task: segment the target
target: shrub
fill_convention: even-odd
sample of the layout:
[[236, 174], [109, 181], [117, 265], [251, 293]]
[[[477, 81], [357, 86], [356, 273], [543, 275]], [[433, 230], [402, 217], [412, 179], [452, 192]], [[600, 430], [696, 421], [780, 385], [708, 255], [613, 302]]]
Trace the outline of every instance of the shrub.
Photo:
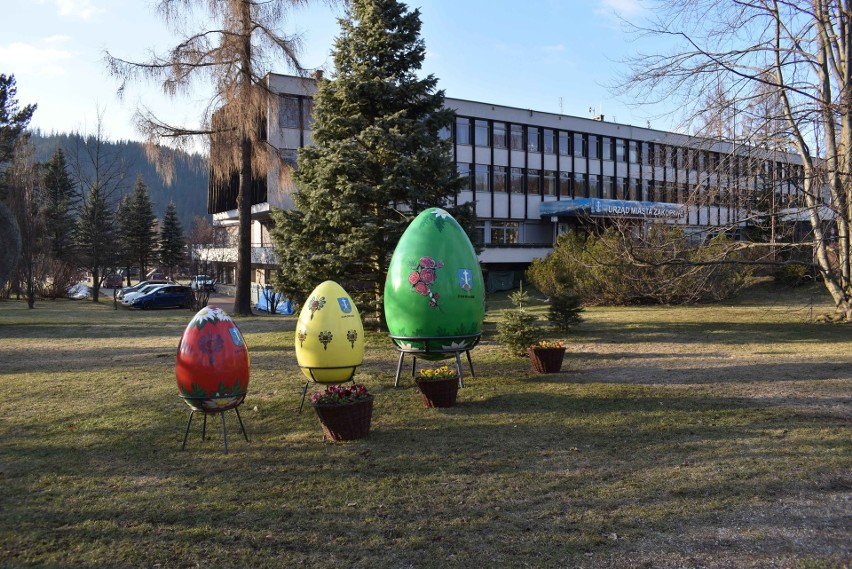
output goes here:
[[522, 305], [530, 300], [522, 285], [520, 290], [509, 295], [515, 307], [503, 311], [503, 318], [497, 325], [497, 341], [502, 344], [511, 355], [520, 356], [527, 355], [526, 349], [538, 339], [537, 317], [527, 311]]
[[742, 255], [730, 240], [720, 235], [700, 245], [690, 245], [680, 227], [654, 225], [641, 240], [615, 227], [610, 227], [600, 235], [582, 234], [573, 231], [560, 236], [552, 253], [545, 259], [534, 262], [529, 272], [531, 280], [545, 293], [558, 290], [559, 282], [568, 282], [585, 304], [611, 305], [628, 304], [683, 304], [707, 301], [715, 301], [732, 296], [750, 281], [751, 270], [748, 266], [736, 264]]
[[575, 290], [569, 274], [563, 271], [559, 271], [555, 263], [546, 263], [536, 258], [527, 273], [528, 279], [549, 298], [548, 318], [560, 331], [567, 331], [570, 327], [582, 322], [581, 314], [583, 310], [581, 297]]
[[773, 273], [774, 280], [780, 284], [791, 287], [796, 287], [803, 284], [812, 278], [808, 267], [802, 264], [795, 263], [782, 266]]

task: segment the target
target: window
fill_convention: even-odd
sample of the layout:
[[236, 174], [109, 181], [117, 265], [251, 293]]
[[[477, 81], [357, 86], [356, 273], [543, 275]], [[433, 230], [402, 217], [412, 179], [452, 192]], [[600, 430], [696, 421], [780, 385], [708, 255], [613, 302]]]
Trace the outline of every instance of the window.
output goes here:
[[314, 121], [313, 113], [314, 107], [314, 102], [312, 98], [306, 98], [302, 100], [302, 122], [303, 128], [307, 129], [311, 129]]
[[666, 147], [662, 145], [655, 145], [654, 150], [654, 164], [657, 166], [664, 167], [666, 164]]
[[625, 196], [629, 195], [627, 191], [627, 178], [617, 177], [615, 180], [615, 188], [614, 198], [620, 200], [625, 199], [629, 199]]
[[470, 120], [466, 118], [458, 117], [456, 119], [456, 143], [463, 145], [470, 145], [471, 143]]
[[589, 158], [594, 159], [600, 159], [600, 140], [598, 136], [594, 135], [588, 135], [588, 154]]
[[618, 162], [626, 162], [627, 156], [625, 151], [626, 143], [623, 139], [616, 139], [615, 144], [615, 160]]
[[711, 152], [709, 155], [708, 166], [708, 172], [714, 172], [718, 169], [720, 161], [720, 157], [719, 153], [715, 152]]
[[476, 243], [485, 244], [485, 223], [479, 223], [475, 226], [473, 234], [474, 238], [474, 242]]
[[707, 196], [706, 201], [711, 205], [716, 206], [720, 205], [719, 198], [719, 190], [718, 186], [708, 186], [707, 191]]
[[568, 198], [572, 196], [571, 187], [572, 183], [571, 174], [567, 172], [560, 172], [559, 183], [559, 198]]
[[640, 180], [634, 178], [630, 178], [626, 181], [628, 182], [628, 186], [626, 195], [626, 199], [640, 201], [642, 201]]
[[654, 162], [654, 147], [653, 143], [649, 143], [643, 142], [641, 145], [641, 157], [642, 163], [651, 166]]
[[543, 152], [547, 154], [555, 154], [555, 146], [554, 131], [550, 129], [543, 129], [542, 134], [542, 142]]
[[564, 156], [568, 156], [571, 154], [570, 145], [570, 138], [567, 132], [560, 131], [558, 135], [558, 151], [560, 155]]
[[588, 146], [587, 138], [583, 134], [579, 133], [574, 133], [574, 139], [573, 152], [575, 157], [586, 157], [588, 154]]
[[507, 190], [507, 176], [506, 167], [502, 166], [492, 166], [493, 176], [493, 190], [495, 193], [499, 192], [504, 194]]
[[300, 118], [299, 101], [298, 97], [281, 95], [279, 97], [279, 126], [282, 128], [291, 128], [296, 129], [300, 128]]
[[290, 169], [295, 170], [297, 169], [297, 149], [282, 148], [278, 150], [279, 157], [283, 163], [287, 165]]
[[509, 222], [491, 221], [490, 243], [495, 244], [515, 244], [519, 243], [519, 222]]
[[501, 122], [497, 122], [493, 124], [492, 143], [494, 148], [507, 148], [507, 141], [506, 124]]
[[556, 175], [555, 171], [549, 170], [545, 170], [543, 178], [543, 195], [556, 195]]
[[540, 170], [534, 169], [529, 169], [527, 172], [527, 195], [539, 195], [541, 190], [540, 191], [541, 181], [541, 175]]
[[609, 137], [601, 137], [601, 159], [609, 161], [613, 160], [614, 151], [613, 140]]
[[529, 152], [541, 152], [540, 141], [540, 129], [537, 127], [527, 127], [527, 147]]
[[599, 176], [595, 174], [588, 174], [588, 197], [599, 198], [600, 196]]
[[682, 160], [680, 160], [680, 149], [676, 147], [669, 147], [669, 154], [670, 166], [673, 168], [678, 168], [679, 164], [682, 164]]
[[488, 125], [487, 121], [481, 120], [474, 120], [474, 141], [476, 146], [485, 147], [489, 146], [488, 133]]
[[510, 141], [512, 150], [524, 150], [523, 135], [523, 127], [519, 125], [512, 124], [510, 127]]
[[476, 163], [474, 173], [474, 188], [476, 192], [489, 192], [489, 165], [477, 164]]
[[578, 173], [574, 173], [574, 178], [573, 197], [575, 198], [588, 196], [586, 186], [586, 174]]
[[683, 148], [682, 151], [683, 160], [684, 162], [683, 167], [688, 170], [693, 171], [697, 170], [697, 151], [689, 148]]
[[628, 146], [628, 161], [631, 163], [638, 163], [639, 159], [639, 143], [636, 141], [629, 141]]
[[461, 188], [462, 191], [467, 190], [471, 190], [472, 186], [471, 171], [471, 164], [457, 163], [457, 170], [459, 177], [466, 179]]
[[523, 170], [520, 168], [511, 168], [511, 172], [510, 187], [512, 193], [524, 193], [524, 183]]
[[614, 180], [612, 176], [602, 176], [602, 193], [601, 197], [605, 199], [613, 199], [615, 196]]
[[644, 180], [644, 186], [643, 190], [644, 196], [645, 201], [656, 201], [655, 189], [653, 181], [649, 180]]

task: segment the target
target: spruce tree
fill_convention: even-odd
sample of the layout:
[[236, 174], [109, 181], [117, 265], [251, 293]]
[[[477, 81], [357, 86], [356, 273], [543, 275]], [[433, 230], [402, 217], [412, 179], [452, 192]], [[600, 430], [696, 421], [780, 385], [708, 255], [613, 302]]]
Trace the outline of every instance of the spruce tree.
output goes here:
[[140, 174], [136, 180], [133, 193], [127, 197], [127, 201], [123, 200], [119, 212], [119, 224], [121, 228], [121, 244], [122, 252], [125, 263], [138, 265], [140, 272], [140, 277], [145, 274], [149, 263], [155, 252], [158, 238], [155, 226], [156, 218], [154, 211], [154, 206], [150, 198], [148, 188]]
[[[133, 194], [124, 194], [121, 198], [118, 206], [116, 210], [116, 218], [119, 230], [119, 251], [117, 264], [125, 269], [125, 273], [127, 280], [127, 286], [131, 286], [130, 274], [130, 270], [135, 262], [135, 256], [133, 248], [133, 241], [131, 237], [134, 222], [133, 199]], [[142, 270], [140, 267], [140, 281], [142, 276]]]
[[69, 173], [64, 153], [61, 148], [56, 150], [44, 167], [45, 205], [46, 225], [52, 253], [55, 259], [65, 262], [71, 262], [73, 255], [73, 236], [75, 225], [75, 209], [79, 204], [80, 198], [78, 190]]
[[175, 269], [182, 265], [185, 258], [185, 242], [182, 229], [175, 204], [170, 201], [164, 216], [160, 236], [160, 260], [168, 276], [171, 276]]
[[115, 215], [113, 210], [109, 205], [106, 193], [101, 185], [94, 182], [90, 187], [80, 211], [75, 230], [75, 244], [78, 259], [81, 267], [91, 272], [93, 281], [92, 294], [92, 302], [98, 302], [99, 296], [100, 282], [105, 268], [113, 266], [117, 259], [118, 247], [116, 240], [115, 221]]
[[36, 109], [36, 105], [30, 104], [21, 109], [16, 98], [17, 88], [14, 74], [6, 75], [0, 73], [0, 167], [13, 158], [16, 141], [26, 129]]
[[[293, 194], [293, 210], [273, 212], [277, 227], [271, 232], [282, 270], [275, 278], [278, 288], [300, 299], [322, 281], [330, 278], [341, 284], [355, 299], [363, 313], [381, 317], [381, 303], [386, 270], [397, 241], [411, 219], [426, 207], [449, 207], [461, 183], [451, 158], [451, 144], [438, 133], [452, 124], [453, 112], [443, 108], [444, 96], [434, 76], [418, 77], [425, 53], [419, 10], [409, 11], [405, 5], [395, 0], [352, 0], [348, 19], [340, 19], [341, 31], [332, 53], [336, 71], [330, 79], [320, 79], [314, 101], [313, 145], [300, 150], [295, 178], [299, 189]], [[472, 220], [472, 206], [455, 213], [460, 221]]]

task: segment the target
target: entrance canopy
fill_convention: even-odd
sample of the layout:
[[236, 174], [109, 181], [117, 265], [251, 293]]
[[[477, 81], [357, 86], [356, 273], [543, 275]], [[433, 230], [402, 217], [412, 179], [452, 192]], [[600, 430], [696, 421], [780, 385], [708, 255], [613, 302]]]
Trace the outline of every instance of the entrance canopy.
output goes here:
[[609, 218], [662, 219], [678, 219], [687, 216], [687, 207], [679, 204], [640, 201], [600, 199], [596, 198], [579, 198], [564, 200], [541, 202], [540, 207], [540, 214], [541, 218], [550, 217], [585, 216]]

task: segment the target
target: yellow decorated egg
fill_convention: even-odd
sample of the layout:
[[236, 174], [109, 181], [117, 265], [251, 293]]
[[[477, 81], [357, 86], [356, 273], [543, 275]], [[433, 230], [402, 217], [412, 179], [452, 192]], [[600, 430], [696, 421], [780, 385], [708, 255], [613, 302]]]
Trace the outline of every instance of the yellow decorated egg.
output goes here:
[[358, 367], [363, 362], [364, 350], [364, 334], [362, 322], [358, 310], [345, 290], [337, 283], [329, 280], [318, 285], [309, 296], [299, 315], [295, 336], [295, 350], [298, 364], [307, 377], [319, 383], [338, 383], [350, 380]]

